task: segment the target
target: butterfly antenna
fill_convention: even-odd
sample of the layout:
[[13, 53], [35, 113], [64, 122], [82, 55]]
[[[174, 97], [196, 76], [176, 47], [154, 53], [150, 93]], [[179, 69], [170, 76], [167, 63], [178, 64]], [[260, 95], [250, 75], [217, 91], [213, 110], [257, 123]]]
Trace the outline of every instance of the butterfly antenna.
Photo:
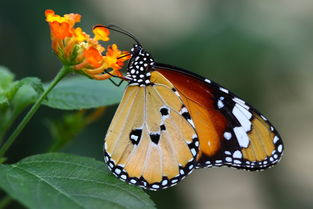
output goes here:
[[141, 44], [135, 36], [131, 33], [118, 26], [111, 24], [109, 25], [97, 25], [94, 27], [104, 27], [110, 30], [112, 30], [123, 34], [126, 35], [134, 40], [137, 44], [141, 46]]
[[119, 57], [116, 58], [119, 59], [132, 55], [131, 54], [131, 53], [130, 53], [123, 55]]

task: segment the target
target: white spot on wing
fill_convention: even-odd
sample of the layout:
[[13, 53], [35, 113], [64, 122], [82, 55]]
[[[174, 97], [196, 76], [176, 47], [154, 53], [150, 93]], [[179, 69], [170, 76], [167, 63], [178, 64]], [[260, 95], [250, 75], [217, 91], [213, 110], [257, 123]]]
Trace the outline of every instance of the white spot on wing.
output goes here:
[[179, 181], [176, 179], [171, 180], [172, 183], [175, 183]]
[[217, 104], [219, 109], [223, 108], [224, 107], [224, 103], [220, 100], [219, 99]]
[[117, 168], [116, 167], [115, 172], [116, 174], [120, 174], [121, 172], [121, 170]]
[[187, 108], [185, 107], [184, 107], [180, 110], [180, 114], [182, 114], [188, 112]]
[[190, 119], [188, 119], [188, 121], [195, 129], [195, 126], [192, 120]]
[[220, 90], [228, 94], [230, 92], [228, 90], [222, 87], [219, 87]]
[[197, 147], [199, 146], [199, 142], [197, 140], [195, 143], [196, 148]]
[[280, 144], [277, 149], [279, 153], [280, 152], [281, 154], [282, 151], [282, 147], [283, 149], [282, 144]]
[[228, 151], [223, 152], [227, 155], [231, 155], [231, 153], [232, 152]]
[[237, 107], [249, 120], [252, 116], [252, 113], [250, 112], [242, 106], [238, 104], [236, 104], [235, 107]]
[[226, 132], [224, 133], [224, 137], [226, 140], [230, 140], [232, 136], [230, 132]]
[[249, 138], [247, 134], [243, 128], [244, 127], [236, 127], [233, 129], [238, 141], [239, 145], [244, 148], [247, 148], [249, 144]]
[[225, 158], [226, 162], [232, 162], [232, 158], [231, 157], [227, 157]]
[[196, 156], [196, 151], [193, 147], [191, 150], [192, 155], [195, 156]]
[[245, 108], [245, 109], [249, 109], [249, 107], [244, 103], [246, 102], [236, 97], [235, 98], [234, 96], [233, 101], [239, 104]]
[[233, 100], [234, 102], [242, 104], [245, 104], [245, 100], [244, 102], [243, 100], [236, 97], [234, 97]]
[[273, 143], [276, 144], [279, 139], [276, 135], [273, 140]]
[[237, 104], [236, 103], [232, 111], [233, 114], [237, 119], [244, 129], [246, 131], [250, 131], [251, 127], [251, 123], [249, 119], [252, 117], [252, 114], [247, 110], [241, 106]]
[[131, 135], [131, 139], [134, 139], [132, 140], [137, 141], [138, 140], [138, 136], [134, 135]]
[[162, 181], [162, 185], [164, 186], [168, 184], [168, 179], [167, 181], [166, 179]]
[[237, 150], [233, 153], [233, 157], [236, 158], [242, 158], [242, 154], [241, 151]]
[[234, 163], [237, 164], [241, 164], [241, 161], [239, 160], [234, 160]]
[[267, 121], [267, 118], [262, 115], [260, 115], [263, 120], [266, 121]]
[[205, 79], [205, 82], [210, 83], [212, 82], [208, 79]]

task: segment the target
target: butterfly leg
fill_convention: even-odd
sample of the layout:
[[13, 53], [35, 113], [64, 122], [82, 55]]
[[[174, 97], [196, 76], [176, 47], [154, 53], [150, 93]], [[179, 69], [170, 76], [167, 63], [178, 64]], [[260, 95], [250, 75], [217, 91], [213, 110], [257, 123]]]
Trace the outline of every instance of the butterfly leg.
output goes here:
[[108, 79], [117, 87], [118, 87], [122, 84], [124, 80], [120, 80], [120, 81], [121, 82], [117, 83], [113, 80], [110, 78]]
[[110, 78], [109, 79], [114, 85], [118, 87], [122, 84], [124, 80], [128, 80], [126, 78], [117, 76], [112, 74], [106, 70], [105, 69], [105, 73], [109, 74], [112, 78], [113, 77], [120, 78], [122, 80], [118, 83], [117, 83], [113, 80]]

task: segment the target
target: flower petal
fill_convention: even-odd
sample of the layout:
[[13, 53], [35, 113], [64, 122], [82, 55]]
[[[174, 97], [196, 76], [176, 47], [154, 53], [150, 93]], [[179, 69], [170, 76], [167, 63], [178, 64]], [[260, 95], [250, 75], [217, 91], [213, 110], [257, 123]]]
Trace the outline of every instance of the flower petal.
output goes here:
[[88, 37], [88, 35], [82, 31], [83, 30], [79, 27], [75, 28], [74, 32], [76, 39], [78, 42], [82, 42], [86, 40]]
[[108, 46], [107, 50], [106, 55], [104, 58], [105, 63], [110, 67], [115, 70], [121, 69], [124, 64], [124, 61], [128, 60], [131, 57], [129, 56], [124, 56], [130, 53], [123, 51], [123, 52], [119, 50], [116, 44], [111, 45], [113, 46]]
[[101, 66], [103, 61], [103, 57], [102, 56], [96, 48], [92, 47], [88, 48], [88, 49], [84, 51], [84, 56], [86, 60], [91, 67], [96, 68]]
[[110, 32], [109, 29], [108, 29], [103, 26], [96, 26], [95, 28], [94, 26], [93, 32], [95, 36], [94, 39], [96, 40], [107, 41], [109, 40], [109, 36]]
[[65, 39], [67, 37], [71, 37], [72, 35], [70, 25], [66, 22], [58, 23], [60, 22], [54, 21], [50, 23], [50, 27], [51, 33], [53, 37], [53, 38], [60, 39]]

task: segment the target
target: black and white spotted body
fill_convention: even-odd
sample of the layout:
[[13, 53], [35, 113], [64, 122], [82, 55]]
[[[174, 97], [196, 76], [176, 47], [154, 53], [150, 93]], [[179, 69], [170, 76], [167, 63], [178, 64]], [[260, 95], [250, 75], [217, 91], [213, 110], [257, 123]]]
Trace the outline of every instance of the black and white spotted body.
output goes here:
[[132, 57], [128, 65], [127, 72], [125, 77], [129, 80], [129, 85], [136, 85], [143, 86], [152, 85], [150, 79], [151, 74], [149, 70], [152, 68], [155, 63], [154, 60], [151, 55], [147, 52], [139, 45], [134, 45], [134, 46], [131, 50]]

